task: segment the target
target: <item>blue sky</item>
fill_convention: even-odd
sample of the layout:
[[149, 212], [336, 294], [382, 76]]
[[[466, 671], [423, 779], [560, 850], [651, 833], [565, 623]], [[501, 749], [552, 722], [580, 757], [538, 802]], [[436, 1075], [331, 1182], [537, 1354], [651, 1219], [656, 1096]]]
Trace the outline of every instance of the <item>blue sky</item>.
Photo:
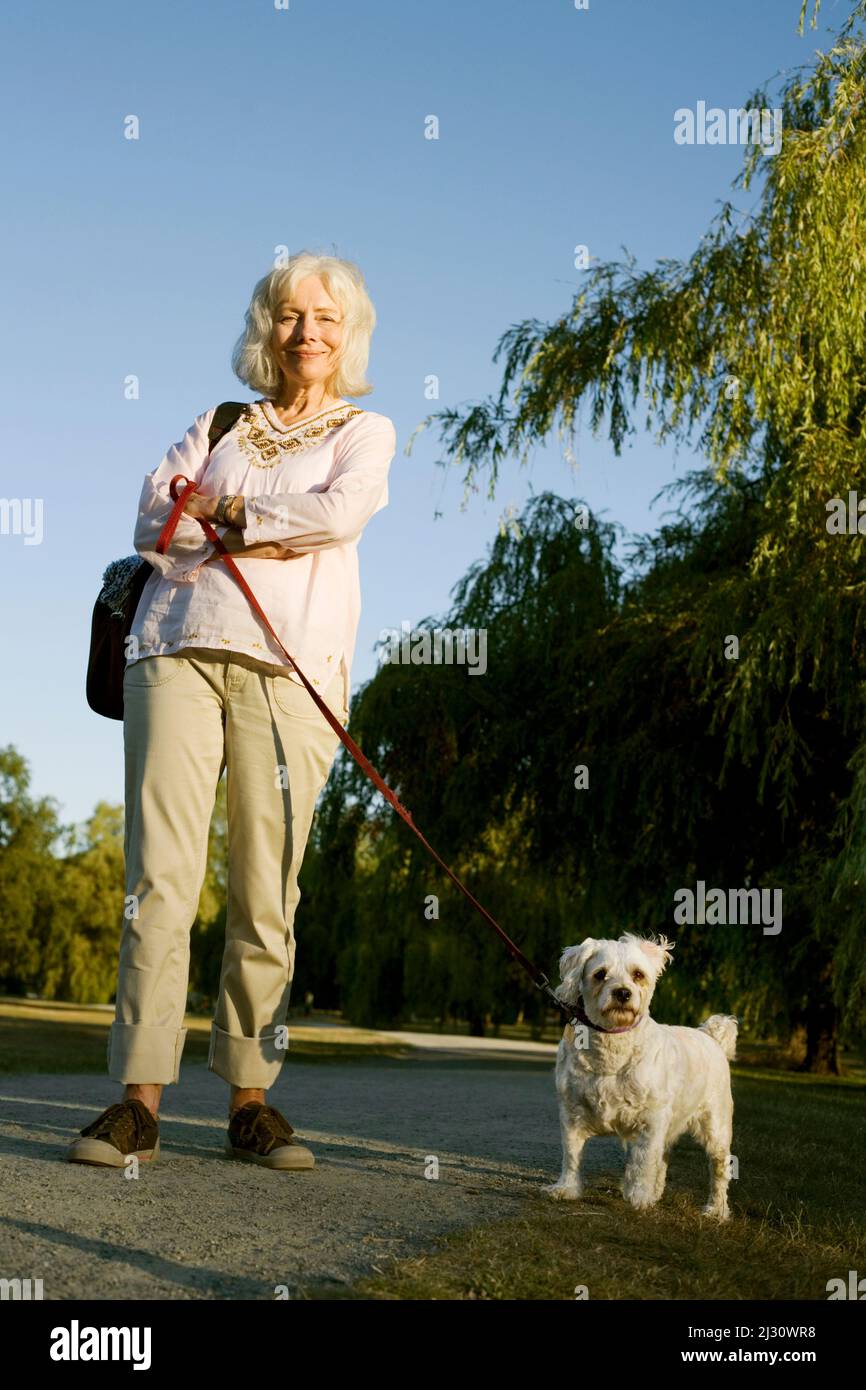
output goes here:
[[[64, 822], [82, 821], [100, 799], [123, 800], [122, 726], [90, 712], [83, 692], [92, 605], [107, 561], [129, 553], [141, 481], [199, 413], [225, 398], [249, 399], [228, 361], [254, 282], [272, 266], [275, 247], [321, 249], [359, 262], [378, 313], [368, 373], [376, 391], [359, 402], [394, 419], [400, 444], [391, 470], [390, 505], [373, 519], [360, 545], [363, 609], [352, 675], [354, 689], [375, 672], [374, 644], [381, 629], [445, 612], [452, 587], [493, 538], [501, 515], [544, 488], [581, 498], [634, 532], [658, 526], [652, 496], [691, 462], [640, 437], [620, 458], [583, 430], [570, 467], [555, 436], [526, 469], [506, 467], [494, 502], [477, 495], [463, 511], [460, 475], [436, 467], [436, 435], [421, 436], [407, 458], [404, 443], [430, 408], [423, 385], [432, 373], [441, 381], [440, 405], [468, 403], [496, 390], [501, 376], [491, 357], [501, 333], [522, 318], [555, 319], [581, 284], [572, 249], [584, 242], [595, 260], [618, 259], [626, 246], [642, 265], [691, 253], [742, 164], [740, 147], [675, 144], [673, 112], [682, 106], [739, 106], [757, 86], [826, 48], [851, 7], [826, 0], [819, 29], [796, 37], [799, 0], [595, 0], [582, 12], [569, 0], [441, 0], [434, 6], [395, 0], [294, 0], [282, 11], [269, 0], [155, 0], [143, 5], [42, 3], [3, 10], [3, 176], [4, 440], [0, 496], [42, 499], [45, 532], [39, 546], [0, 534], [3, 664], [0, 744], [13, 743], [31, 765], [33, 794], [56, 797]], [[133, 113], [141, 122], [138, 141], [123, 139], [123, 119]], [[441, 138], [424, 140], [424, 120], [435, 113]], [[124, 399], [124, 380], [139, 378], [140, 399]]]

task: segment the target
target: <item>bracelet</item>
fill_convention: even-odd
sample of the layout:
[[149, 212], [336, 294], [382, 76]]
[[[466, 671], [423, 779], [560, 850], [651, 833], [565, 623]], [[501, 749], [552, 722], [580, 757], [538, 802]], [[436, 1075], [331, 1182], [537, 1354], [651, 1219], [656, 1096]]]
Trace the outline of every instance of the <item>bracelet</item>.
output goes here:
[[225, 510], [225, 514], [228, 522], [231, 526], [236, 526], [235, 515], [237, 508], [237, 504], [242, 501], [241, 495], [234, 495], [229, 500], [229, 502]]
[[235, 525], [231, 515], [231, 510], [235, 505], [239, 499], [239, 495], [235, 495], [225, 494], [220, 496], [216, 508], [216, 520], [218, 524], [227, 525]]

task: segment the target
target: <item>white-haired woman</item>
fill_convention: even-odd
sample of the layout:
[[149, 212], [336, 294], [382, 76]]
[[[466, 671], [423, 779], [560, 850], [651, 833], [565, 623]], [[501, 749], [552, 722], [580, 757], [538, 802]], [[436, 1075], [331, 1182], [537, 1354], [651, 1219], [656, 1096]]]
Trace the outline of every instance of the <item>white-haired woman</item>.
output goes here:
[[[124, 1097], [84, 1129], [67, 1154], [72, 1161], [121, 1167], [132, 1153], [145, 1160], [159, 1153], [158, 1110], [163, 1085], [177, 1082], [184, 1037], [190, 938], [205, 870], [209, 827], [218, 780], [226, 769], [229, 866], [225, 947], [208, 1066], [231, 1085], [226, 1149], [236, 1157], [287, 1170], [313, 1167], [313, 1155], [293, 1137], [292, 1125], [264, 1098], [285, 1060], [287, 1015], [295, 952], [293, 920], [299, 896], [297, 880], [318, 795], [327, 779], [339, 741], [196, 520], [209, 520], [245, 574], [279, 638], [342, 724], [348, 719], [350, 670], [360, 609], [357, 542], [369, 518], [388, 503], [387, 476], [397, 443], [392, 420], [342, 399], [370, 393], [365, 374], [375, 314], [358, 267], [341, 259], [302, 252], [258, 281], [232, 361], [236, 375], [259, 395], [208, 454], [208, 433], [216, 407], [202, 413], [143, 484], [134, 541], [136, 550], [154, 566], [136, 612], [124, 680], [126, 901], [135, 905], [122, 924], [115, 1022], [109, 1036], [108, 1073], [125, 1086]], [[155, 544], [171, 510], [170, 481], [181, 472], [201, 489], [191, 496], [165, 555], [156, 554]]]

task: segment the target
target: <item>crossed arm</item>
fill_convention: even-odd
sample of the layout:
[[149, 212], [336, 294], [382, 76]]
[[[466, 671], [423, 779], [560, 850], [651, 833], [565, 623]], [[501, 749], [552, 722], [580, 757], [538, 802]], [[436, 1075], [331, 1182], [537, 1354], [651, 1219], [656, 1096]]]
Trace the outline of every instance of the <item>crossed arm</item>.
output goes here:
[[[228, 552], [242, 558], [291, 559], [356, 540], [372, 514], [387, 503], [387, 473], [396, 448], [396, 432], [388, 417], [368, 417], [360, 433], [352, 438], [327, 486], [304, 492], [264, 494], [238, 499], [233, 506], [221, 539]], [[167, 554], [157, 554], [155, 546], [171, 507], [169, 488], [171, 478], [179, 472], [201, 484], [208, 465], [207, 413], [197, 417], [180, 444], [171, 446], [159, 468], [145, 477], [134, 538], [135, 549], [165, 577], [175, 582], [193, 582], [204, 564], [221, 561], [221, 554], [205, 536], [198, 519], [215, 522], [218, 497], [197, 492], [188, 497]]]
[[[265, 541], [246, 544], [242, 533], [247, 524], [245, 504], [242, 499], [231, 511], [231, 525], [221, 537], [224, 546], [232, 555], [245, 558], [262, 558], [286, 560], [296, 557], [298, 553], [281, 544]], [[205, 520], [215, 525], [218, 521], [216, 511], [219, 498], [193, 493], [187, 500], [184, 509], [184, 515]], [[221, 553], [215, 550], [203, 563], [209, 564], [221, 561]]]

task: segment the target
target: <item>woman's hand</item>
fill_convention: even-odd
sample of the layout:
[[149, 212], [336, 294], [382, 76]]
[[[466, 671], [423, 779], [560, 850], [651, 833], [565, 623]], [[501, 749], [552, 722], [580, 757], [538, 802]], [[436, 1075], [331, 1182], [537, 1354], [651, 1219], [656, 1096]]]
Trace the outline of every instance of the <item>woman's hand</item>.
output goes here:
[[184, 514], [194, 519], [200, 518], [213, 524], [216, 520], [216, 508], [219, 501], [219, 497], [206, 496], [199, 493], [192, 493], [187, 499], [184, 506]]
[[[221, 538], [225, 549], [231, 553], [233, 557], [246, 558], [263, 558], [283, 560], [297, 557], [297, 553], [275, 542], [254, 542], [248, 546], [244, 545], [242, 533], [236, 530], [229, 529]], [[221, 553], [216, 550], [204, 563], [221, 563]]]
[[[243, 558], [262, 558], [283, 560], [296, 558], [296, 553], [275, 542], [254, 542], [249, 545], [245, 545], [241, 529], [229, 525], [221, 538], [225, 549], [233, 555]], [[184, 513], [194, 518], [201, 518], [212, 523], [217, 523], [216, 510], [219, 498], [192, 493], [184, 505]], [[220, 562], [221, 553], [216, 550], [204, 563]]]

